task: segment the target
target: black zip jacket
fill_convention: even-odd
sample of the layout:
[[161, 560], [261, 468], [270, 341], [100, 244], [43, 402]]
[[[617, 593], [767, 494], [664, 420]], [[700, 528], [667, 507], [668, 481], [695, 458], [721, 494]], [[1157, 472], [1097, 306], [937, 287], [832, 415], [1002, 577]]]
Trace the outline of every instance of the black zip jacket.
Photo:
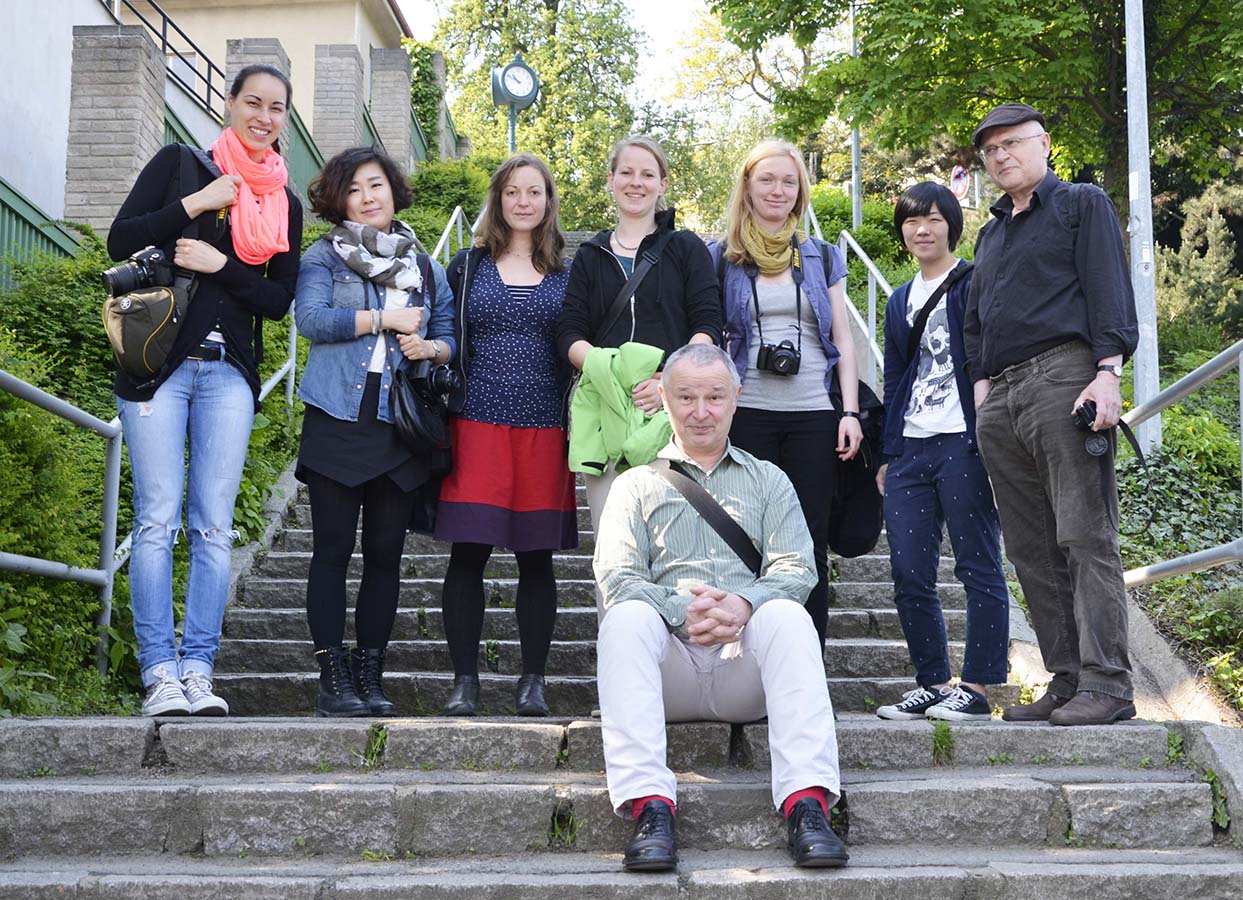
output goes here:
[[[249, 265], [237, 259], [228, 218], [221, 227], [213, 210], [199, 217], [199, 236], [227, 256], [226, 264], [217, 272], [197, 275], [197, 287], [167, 363], [156, 378], [143, 383], [118, 370], [114, 385], [115, 393], [124, 400], [147, 401], [193, 349], [218, 325], [225, 339], [229, 360], [243, 370], [258, 404], [260, 385], [254, 348], [256, 317], [280, 320], [288, 313], [297, 282], [302, 230], [302, 208], [297, 196], [286, 187], [289, 204], [288, 236], [289, 250], [274, 256], [264, 265]], [[143, 169], [112, 224], [107, 240], [109, 254], [117, 262], [148, 246], [159, 246], [171, 261], [176, 242], [191, 222], [180, 199], [207, 186], [215, 178], [203, 165], [195, 165], [196, 184], [180, 185], [181, 145], [171, 144], [162, 148]]]
[[631, 308], [623, 312], [606, 335], [598, 335], [608, 311], [628, 278], [610, 247], [611, 230], [601, 231], [579, 248], [574, 258], [557, 333], [557, 345], [561, 356], [568, 358], [569, 347], [581, 339], [599, 347], [617, 347], [630, 340], [662, 348], [666, 354], [688, 343], [694, 333], [707, 333], [719, 346], [722, 336], [722, 310], [713, 261], [703, 241], [691, 231], [674, 229], [674, 209], [656, 213], [656, 231], [644, 238], [636, 252], [636, 260], [664, 231], [675, 231], [657, 263], [638, 287]]

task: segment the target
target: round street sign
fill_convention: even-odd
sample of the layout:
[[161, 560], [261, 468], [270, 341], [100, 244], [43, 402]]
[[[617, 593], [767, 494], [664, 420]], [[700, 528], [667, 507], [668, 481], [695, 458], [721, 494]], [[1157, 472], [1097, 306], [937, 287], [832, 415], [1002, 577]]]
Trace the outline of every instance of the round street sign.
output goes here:
[[969, 176], [967, 171], [963, 166], [959, 165], [954, 167], [951, 175], [950, 184], [950, 188], [957, 199], [961, 200], [967, 196], [969, 189]]

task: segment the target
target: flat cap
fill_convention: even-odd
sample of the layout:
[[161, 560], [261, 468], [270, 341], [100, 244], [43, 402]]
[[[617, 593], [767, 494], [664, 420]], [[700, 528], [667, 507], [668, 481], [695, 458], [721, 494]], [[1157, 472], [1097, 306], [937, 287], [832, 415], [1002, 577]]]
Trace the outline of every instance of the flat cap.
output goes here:
[[1043, 129], [1047, 125], [1044, 116], [1032, 106], [1022, 103], [1006, 103], [998, 106], [986, 114], [974, 131], [972, 137], [973, 146], [979, 148], [984, 133], [991, 128], [1016, 125], [1028, 121], [1037, 121]]

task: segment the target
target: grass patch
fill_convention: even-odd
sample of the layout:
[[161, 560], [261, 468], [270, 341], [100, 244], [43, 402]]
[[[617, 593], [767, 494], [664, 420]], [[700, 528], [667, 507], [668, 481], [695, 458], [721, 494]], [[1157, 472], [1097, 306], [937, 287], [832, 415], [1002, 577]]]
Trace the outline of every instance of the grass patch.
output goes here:
[[1182, 736], [1171, 731], [1167, 733], [1167, 747], [1166, 766], [1173, 766], [1183, 763], [1185, 759], [1185, 755]]
[[368, 742], [364, 753], [360, 754], [356, 751], [351, 751], [359, 759], [362, 767], [366, 769], [374, 769], [382, 766], [388, 733], [387, 729], [384, 725], [376, 724], [370, 727], [368, 735]]
[[933, 727], [932, 756], [933, 764], [937, 766], [947, 766], [952, 764], [953, 760], [955, 741], [955, 737], [951, 728], [946, 721], [937, 721]]
[[570, 849], [574, 847], [578, 835], [585, 823], [575, 815], [573, 802], [567, 799], [557, 800], [550, 818], [547, 836], [549, 849]]

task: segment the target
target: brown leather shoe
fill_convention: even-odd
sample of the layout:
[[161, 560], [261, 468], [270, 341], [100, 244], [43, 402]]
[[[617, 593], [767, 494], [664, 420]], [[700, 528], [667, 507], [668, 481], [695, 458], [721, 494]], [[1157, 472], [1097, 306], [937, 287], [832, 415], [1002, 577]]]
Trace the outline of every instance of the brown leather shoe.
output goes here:
[[1052, 713], [1069, 702], [1071, 698], [1061, 697], [1049, 691], [1040, 698], [1032, 703], [1012, 706], [1005, 709], [1002, 717], [1004, 721], [1019, 722], [1039, 722], [1048, 721]]
[[1133, 718], [1136, 714], [1136, 708], [1131, 701], [1092, 691], [1081, 691], [1072, 700], [1054, 711], [1049, 717], [1049, 724], [1063, 726], [1110, 724], [1116, 721]]

